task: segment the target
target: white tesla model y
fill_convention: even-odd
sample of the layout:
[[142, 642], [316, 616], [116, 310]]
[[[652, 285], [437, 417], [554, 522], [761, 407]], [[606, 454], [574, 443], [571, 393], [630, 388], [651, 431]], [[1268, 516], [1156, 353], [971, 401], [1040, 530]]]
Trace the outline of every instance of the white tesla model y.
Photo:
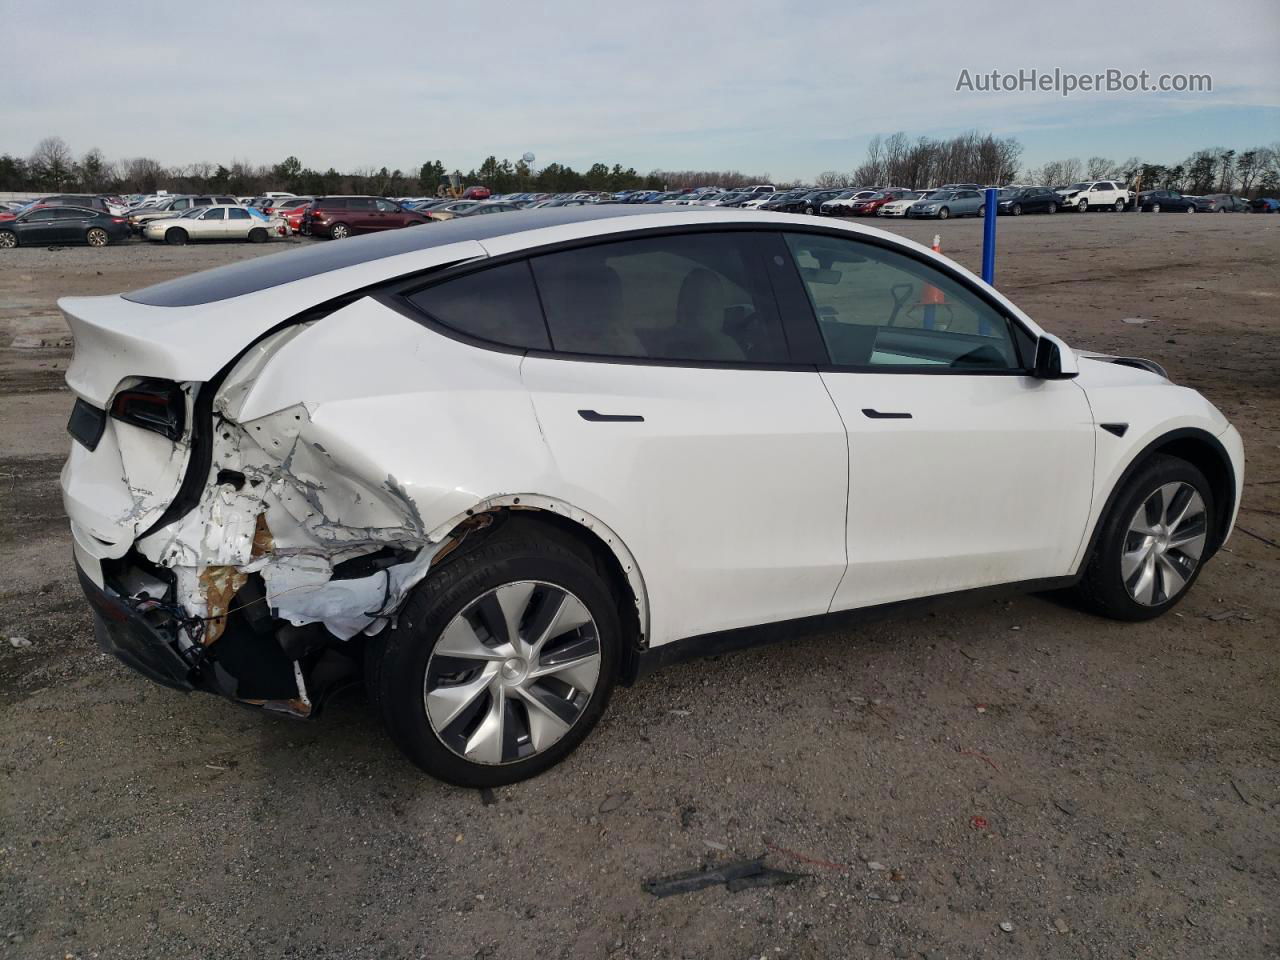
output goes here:
[[339, 684], [361, 675], [394, 741], [425, 771], [460, 785], [498, 785], [533, 775], [566, 757], [599, 719], [614, 688], [673, 658], [836, 625], [842, 616], [985, 587], [1071, 588], [1091, 611], [1127, 620], [1156, 617], [1179, 601], [1231, 530], [1244, 476], [1241, 438], [1216, 408], [1149, 361], [1073, 352], [974, 275], [917, 244], [871, 228], [749, 210], [608, 206], [496, 214], [264, 257], [117, 296], [61, 300], [75, 339], [71, 452], [61, 478], [79, 572], [103, 647], [155, 681], [306, 716]]

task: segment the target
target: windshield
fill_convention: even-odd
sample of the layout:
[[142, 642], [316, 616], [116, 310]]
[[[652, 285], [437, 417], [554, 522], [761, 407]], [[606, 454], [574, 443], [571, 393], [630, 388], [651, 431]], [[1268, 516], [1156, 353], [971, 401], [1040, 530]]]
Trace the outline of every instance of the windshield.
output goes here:
[[1075, 183], [1066, 188], [1071, 191], [1079, 191], [1085, 189], [1090, 185], [1086, 182], [1078, 182], [1080, 183]]
[[953, 195], [952, 191], [940, 190], [929, 193], [926, 199], [933, 200], [944, 200], [951, 199]]
[[197, 207], [183, 213], [180, 217], [182, 219], [193, 219], [197, 217], [205, 211], [208, 207]]

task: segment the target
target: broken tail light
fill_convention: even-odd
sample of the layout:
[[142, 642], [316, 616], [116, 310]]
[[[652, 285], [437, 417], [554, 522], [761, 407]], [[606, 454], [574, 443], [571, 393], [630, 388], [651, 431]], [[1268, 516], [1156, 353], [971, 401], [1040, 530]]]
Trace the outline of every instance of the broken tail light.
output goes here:
[[131, 387], [116, 394], [112, 402], [110, 411], [113, 418], [160, 434], [174, 441], [180, 440], [185, 431], [186, 397], [179, 385], [172, 381], [157, 379], [146, 379]]

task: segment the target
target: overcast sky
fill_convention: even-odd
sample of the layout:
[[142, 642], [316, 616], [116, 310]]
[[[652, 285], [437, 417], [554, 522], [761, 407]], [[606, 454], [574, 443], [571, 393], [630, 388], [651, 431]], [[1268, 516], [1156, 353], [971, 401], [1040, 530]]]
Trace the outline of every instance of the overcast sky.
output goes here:
[[[490, 154], [515, 159], [525, 152], [582, 168], [598, 160], [649, 169], [734, 169], [788, 180], [857, 166], [870, 136], [904, 130], [913, 135], [943, 136], [972, 128], [1021, 139], [1026, 166], [1061, 157], [1098, 155], [1174, 163], [1202, 146], [1243, 148], [1280, 141], [1280, 1], [1077, 2], [1055, 6], [940, 0], [840, 0], [700, 2], [569, 0], [500, 4], [398, 0], [262, 2], [0, 0], [8, 79], [0, 96], [0, 151], [26, 156], [43, 135], [61, 135], [78, 155], [96, 145], [111, 159], [146, 154], [166, 164], [212, 161], [276, 162], [291, 154], [315, 169], [395, 166], [411, 172], [429, 158], [469, 170]], [[1021, 69], [1211, 74], [1213, 93], [1160, 95], [955, 92], [959, 74]]]

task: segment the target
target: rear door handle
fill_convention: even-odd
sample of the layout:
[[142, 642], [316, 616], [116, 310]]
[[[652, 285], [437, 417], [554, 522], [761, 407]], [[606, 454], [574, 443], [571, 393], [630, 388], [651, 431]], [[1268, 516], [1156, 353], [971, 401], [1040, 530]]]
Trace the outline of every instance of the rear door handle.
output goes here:
[[583, 409], [578, 411], [579, 416], [583, 419], [589, 422], [643, 422], [645, 418], [641, 415], [623, 414], [601, 414], [594, 410]]
[[863, 408], [862, 413], [867, 417], [873, 419], [911, 419], [913, 415], [909, 412], [882, 412], [872, 408]]

